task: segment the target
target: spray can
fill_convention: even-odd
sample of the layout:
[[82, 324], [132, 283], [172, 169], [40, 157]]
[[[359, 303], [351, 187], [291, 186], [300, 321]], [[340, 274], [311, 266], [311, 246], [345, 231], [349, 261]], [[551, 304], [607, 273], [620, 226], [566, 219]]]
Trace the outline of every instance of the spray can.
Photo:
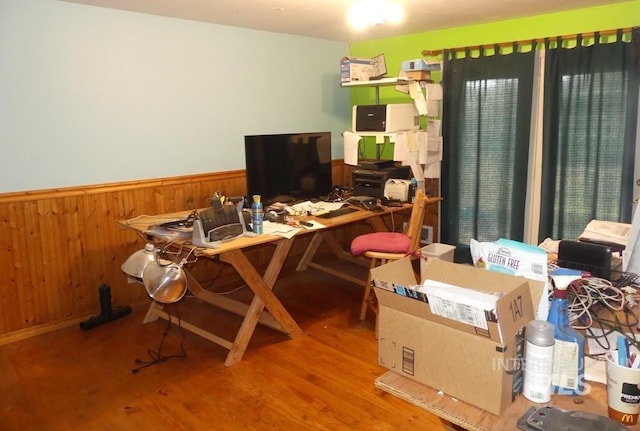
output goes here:
[[555, 343], [554, 334], [554, 326], [549, 322], [542, 320], [532, 320], [527, 326], [526, 334], [527, 338], [525, 350], [524, 379], [523, 395], [528, 399], [534, 402], [541, 403], [545, 403], [550, 401], [552, 385], [553, 352]]
[[261, 195], [253, 195], [253, 202], [251, 207], [252, 219], [252, 229], [255, 234], [262, 234], [263, 232], [262, 226], [263, 220], [263, 205], [261, 201]]
[[408, 190], [408, 202], [410, 203], [414, 203], [415, 201], [415, 196], [417, 188], [417, 182], [416, 178], [412, 178], [409, 185]]

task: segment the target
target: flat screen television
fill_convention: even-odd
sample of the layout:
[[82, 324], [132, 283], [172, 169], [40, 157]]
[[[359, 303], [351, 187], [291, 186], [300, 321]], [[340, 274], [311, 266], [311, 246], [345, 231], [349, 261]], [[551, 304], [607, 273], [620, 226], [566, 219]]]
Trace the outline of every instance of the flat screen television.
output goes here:
[[268, 204], [275, 202], [287, 202], [317, 198], [328, 195], [332, 190], [331, 137], [331, 132], [308, 132], [306, 133], [294, 133], [245, 136], [245, 152], [247, 191], [249, 196], [257, 194], [261, 195], [263, 203]]

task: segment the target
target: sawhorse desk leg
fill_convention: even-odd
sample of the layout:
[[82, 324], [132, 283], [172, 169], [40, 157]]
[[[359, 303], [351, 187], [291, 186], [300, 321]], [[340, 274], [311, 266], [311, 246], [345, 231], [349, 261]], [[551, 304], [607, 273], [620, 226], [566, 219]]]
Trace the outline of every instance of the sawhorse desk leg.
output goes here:
[[[315, 232], [303, 255], [296, 268], [297, 271], [303, 271], [311, 267], [359, 285], [366, 286], [366, 279], [359, 278], [337, 270], [329, 266], [314, 262], [313, 259], [320, 245], [323, 241], [327, 244], [332, 252], [338, 259], [367, 268], [370, 266], [369, 260], [354, 256], [348, 251], [344, 250], [342, 246], [331, 230], [321, 230]], [[372, 217], [363, 221], [370, 225], [374, 231], [389, 231], [380, 217]]]
[[[285, 333], [293, 338], [303, 334], [302, 330], [276, 297], [272, 290], [292, 244], [293, 240], [279, 240], [263, 278], [257, 271], [241, 250], [234, 250], [220, 254], [220, 260], [233, 266], [236, 271], [254, 293], [254, 297], [249, 305], [225, 297], [203, 289], [191, 274], [187, 272], [189, 290], [197, 297], [204, 302], [245, 317], [233, 342], [229, 341], [184, 320], [180, 322], [184, 328], [230, 350], [223, 365], [230, 366], [240, 361], [255, 330], [257, 323], [261, 323]], [[162, 305], [153, 300], [142, 323], [147, 323], [155, 320], [160, 317], [168, 320], [172, 317], [163, 309]], [[265, 306], [270, 313], [263, 313]]]

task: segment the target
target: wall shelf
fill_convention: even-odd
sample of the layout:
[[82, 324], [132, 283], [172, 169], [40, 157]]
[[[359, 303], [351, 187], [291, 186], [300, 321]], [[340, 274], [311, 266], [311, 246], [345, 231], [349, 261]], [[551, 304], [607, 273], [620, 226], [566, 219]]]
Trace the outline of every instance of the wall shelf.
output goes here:
[[366, 81], [358, 81], [346, 82], [340, 83], [341, 87], [375, 87], [375, 96], [376, 104], [379, 104], [379, 91], [380, 87], [386, 86], [407, 85], [414, 82], [418, 82], [423, 89], [427, 83], [431, 83], [434, 81], [430, 80], [416, 79], [404, 77], [391, 77], [387, 78], [384, 78]]
[[364, 81], [354, 81], [341, 83], [341, 86], [346, 87], [352, 87], [383, 86], [407, 84], [413, 80], [401, 77], [391, 77], [389, 78], [383, 78], [374, 80]]
[[379, 96], [379, 89], [381, 86], [406, 85], [410, 82], [412, 82], [412, 80], [402, 77], [390, 77], [367, 81], [356, 81], [340, 83], [342, 87], [375, 87], [375, 104], [379, 104], [380, 97]]

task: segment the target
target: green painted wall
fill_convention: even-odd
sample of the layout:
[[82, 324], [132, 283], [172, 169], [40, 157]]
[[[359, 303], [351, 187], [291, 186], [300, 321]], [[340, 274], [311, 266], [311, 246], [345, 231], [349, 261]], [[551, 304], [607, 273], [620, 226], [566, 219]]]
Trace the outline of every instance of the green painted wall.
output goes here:
[[[459, 27], [390, 38], [379, 39], [352, 43], [350, 49], [351, 56], [370, 58], [384, 52], [389, 76], [396, 76], [403, 60], [422, 58], [422, 50], [434, 50], [532, 39], [631, 27], [640, 25], [640, 0], [625, 2], [564, 12], [470, 26]], [[375, 103], [375, 90], [371, 88], [351, 89], [351, 105]], [[380, 87], [380, 103], [402, 103], [411, 102], [410, 98], [390, 87]], [[366, 144], [366, 155], [372, 158], [374, 145]], [[391, 157], [391, 146], [385, 146], [384, 157]]]

